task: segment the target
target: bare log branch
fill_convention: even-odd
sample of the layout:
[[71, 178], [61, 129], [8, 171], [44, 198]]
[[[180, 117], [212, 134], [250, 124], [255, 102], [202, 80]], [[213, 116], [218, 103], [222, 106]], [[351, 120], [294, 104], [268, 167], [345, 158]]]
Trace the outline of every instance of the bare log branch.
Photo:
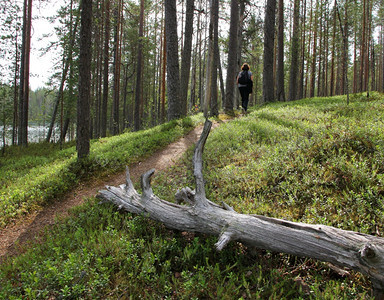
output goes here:
[[207, 206], [207, 201], [205, 191], [205, 187], [203, 175], [202, 171], [203, 167], [203, 163], [202, 156], [206, 140], [207, 140], [212, 124], [208, 119], [207, 119], [204, 125], [203, 131], [199, 140], [195, 148], [193, 160], [194, 168], [194, 173], [196, 184], [196, 195], [195, 197], [196, 201], [196, 205], [201, 206]]
[[[349, 268], [363, 273], [371, 278], [375, 297], [380, 300], [384, 295], [384, 239], [379, 237], [335, 228], [328, 226], [299, 223], [256, 215], [246, 215], [237, 213], [227, 205], [220, 206], [206, 199], [202, 171], [202, 154], [204, 145], [209, 133], [210, 125], [206, 122], [202, 135], [196, 147], [193, 160], [196, 183], [196, 192], [187, 187], [177, 192], [176, 199], [185, 201], [189, 206], [177, 204], [165, 201], [154, 195], [150, 183], [150, 179], [154, 172], [153, 168], [142, 176], [142, 184], [143, 194], [139, 195], [133, 187], [131, 180], [127, 178], [126, 183], [119, 188], [109, 187], [105, 190], [100, 191], [98, 197], [111, 202], [120, 208], [133, 213], [140, 214], [144, 213], [150, 218], [161, 222], [169, 228], [185, 231], [198, 232], [219, 236], [219, 240], [215, 245], [218, 250], [222, 250], [230, 241], [238, 241], [251, 246], [278, 252], [282, 252], [298, 256], [313, 258], [339, 266]], [[127, 169], [127, 177], [130, 175]]]
[[223, 232], [220, 236], [218, 241], [215, 245], [218, 251], [220, 251], [231, 241], [232, 237], [232, 233], [228, 232]]
[[129, 169], [130, 168], [126, 167], [126, 184], [125, 186], [126, 190], [133, 190], [134, 188], [133, 184], [130, 177]]

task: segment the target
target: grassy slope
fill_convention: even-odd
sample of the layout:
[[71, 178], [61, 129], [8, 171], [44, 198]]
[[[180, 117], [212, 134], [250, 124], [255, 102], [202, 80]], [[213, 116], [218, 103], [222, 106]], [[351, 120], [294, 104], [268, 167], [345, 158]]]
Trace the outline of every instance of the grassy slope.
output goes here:
[[[43, 243], [0, 267], [0, 298], [16, 298], [23, 295], [35, 298], [61, 297], [71, 299], [83, 297], [87, 299], [124, 297], [163, 299], [236, 299], [240, 298], [339, 299], [368, 299], [370, 284], [364, 276], [353, 272], [343, 278], [322, 262], [265, 251], [246, 248], [235, 242], [218, 254], [214, 249], [215, 238], [172, 231], [143, 217], [119, 212], [109, 204], [100, 205], [92, 199], [87, 204], [74, 210], [71, 218], [53, 228]], [[383, 233], [384, 205], [384, 127], [383, 122], [384, 102], [381, 95], [373, 95], [368, 102], [364, 97], [355, 96], [349, 106], [345, 106], [345, 98], [311, 99], [288, 103], [276, 103], [256, 109], [248, 116], [222, 125], [212, 133], [208, 139], [204, 155], [208, 198], [214, 201], [224, 201], [240, 212], [261, 214], [311, 223], [320, 223], [372, 234]], [[194, 186], [189, 156], [183, 162], [153, 179], [153, 190], [162, 198], [170, 200], [178, 187]]]

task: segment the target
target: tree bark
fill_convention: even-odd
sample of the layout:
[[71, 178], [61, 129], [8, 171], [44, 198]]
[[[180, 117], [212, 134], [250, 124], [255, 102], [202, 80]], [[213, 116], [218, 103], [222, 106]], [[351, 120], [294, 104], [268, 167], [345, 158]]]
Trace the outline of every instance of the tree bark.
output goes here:
[[382, 24], [381, 27], [381, 50], [382, 48], [381, 58], [382, 62], [380, 74], [381, 74], [381, 82], [379, 91], [384, 92], [384, 33], [383, 35], [384, 29], [384, 24]]
[[164, 30], [162, 42], [162, 46], [161, 69], [162, 69], [161, 74], [161, 91], [160, 96], [161, 108], [160, 121], [161, 123], [165, 121], [165, 104], [166, 84], [166, 70], [167, 60], [166, 43], [165, 24], [164, 26]]
[[348, 63], [348, 21], [347, 23], [348, 17], [347, 13], [348, 11], [348, 0], [345, 1], [345, 12], [344, 25], [343, 27], [342, 21], [338, 7], [337, 1], [335, 0], [338, 17], [339, 20], [340, 30], [342, 34], [343, 40], [343, 52], [342, 50], [343, 56], [342, 68], [343, 80], [342, 88], [341, 92], [347, 95], [347, 104], [349, 104], [349, 91], [347, 71]]
[[264, 30], [264, 51], [263, 56], [264, 60], [263, 73], [263, 102], [265, 103], [274, 101], [274, 66], [274, 58], [275, 24], [275, 20], [276, 0], [267, 0], [265, 17]]
[[101, 112], [100, 129], [101, 137], [106, 137], [107, 133], [107, 116], [108, 104], [109, 74], [109, 52], [110, 30], [110, 0], [105, 0], [104, 4], [105, 6], [104, 10], [105, 15], [104, 19], [105, 25], [104, 50], [103, 59], [104, 57], [103, 68], [103, 97], [102, 101]]
[[323, 44], [324, 24], [325, 20], [324, 19], [323, 0], [317, 2], [319, 5], [318, 11], [319, 13], [319, 19], [318, 17], [319, 23], [318, 27], [319, 26], [318, 30], [319, 34], [318, 41], [319, 41], [318, 50], [318, 58], [317, 79], [317, 94], [316, 92], [317, 97], [321, 97], [322, 96], [321, 83], [322, 65], [323, 51]]
[[143, 68], [142, 64], [143, 56], [143, 47], [144, 25], [144, 0], [140, 0], [140, 10], [139, 33], [139, 38], [137, 52], [137, 66], [136, 79], [135, 98], [135, 102], [134, 123], [134, 127], [135, 131], [140, 130], [141, 126], [140, 108], [143, 104], [141, 102], [142, 96], [141, 92], [142, 86], [142, 74]]
[[289, 101], [297, 100], [297, 83], [299, 67], [299, 59], [298, 59], [300, 47], [299, 34], [299, 30], [300, 0], [295, 0], [294, 3], [293, 29], [292, 37], [291, 52], [291, 61], [290, 72], [289, 95]]
[[370, 58], [371, 52], [370, 54], [371, 46], [370, 48], [372, 36], [371, 28], [372, 26], [372, 11], [371, 9], [372, 5], [371, 5], [373, 1], [367, 1], [367, 5], [366, 22], [367, 22], [366, 27], [366, 46], [365, 61], [366, 59], [365, 65], [365, 69], [364, 73], [365, 73], [365, 79], [364, 85], [367, 91], [367, 96], [369, 96], [369, 89], [370, 89], [369, 85], [369, 81], [370, 73], [369, 71], [371, 62], [370, 63]]
[[167, 74], [168, 108], [168, 120], [178, 119], [181, 115], [180, 94], [180, 73], [179, 66], [178, 43], [177, 25], [176, 10], [176, 0], [165, 0], [165, 25], [167, 57]]
[[[236, 69], [238, 73], [241, 69], [242, 63], [246, 62], [250, 65], [250, 61], [246, 61], [242, 62], [243, 38], [243, 33], [245, 30], [245, 26], [244, 26], [246, 15], [245, 16], [246, 1], [242, 0], [238, 0], [239, 10], [239, 18], [237, 32], [237, 52], [236, 56], [237, 60], [237, 65]], [[241, 96], [239, 92], [238, 91], [237, 85], [235, 85], [234, 102], [234, 108], [239, 109], [241, 102]], [[251, 68], [253, 69], [253, 65]], [[236, 73], [236, 77], [237, 79], [237, 75]], [[252, 94], [248, 95], [251, 96]]]
[[12, 135], [12, 145], [15, 145], [17, 142], [17, 133], [18, 113], [18, 83], [19, 63], [19, 52], [18, 41], [17, 32], [16, 30], [15, 43], [15, 59], [14, 80], [14, 85], [13, 89], [14, 104], [13, 108], [14, 108], [13, 114]]
[[[94, 88], [95, 92], [94, 111], [94, 126], [93, 124], [94, 132], [94, 137], [99, 139], [100, 135], [100, 123], [101, 101], [102, 97], [101, 92], [101, 84], [102, 54], [101, 56], [102, 50], [102, 22], [94, 25], [94, 41], [95, 45], [94, 49], [95, 69], [94, 75], [93, 75], [95, 83]], [[101, 12], [102, 0], [98, 0], [95, 7], [97, 12], [94, 12], [94, 15], [97, 20], [101, 20]]]
[[[313, 29], [313, 20], [314, 16], [313, 7], [313, 0], [310, 0], [310, 6], [309, 4], [310, 9], [309, 18], [309, 33], [307, 45], [307, 49], [308, 57], [311, 52], [311, 48], [312, 44], [311, 44]], [[305, 74], [305, 82], [303, 88], [304, 93], [303, 94], [304, 98], [308, 97], [308, 96], [310, 92], [308, 89], [309, 79], [310, 81], [309, 71], [311, 63], [310, 64], [310, 59], [309, 57], [306, 59], [307, 63], [306, 61], [305, 71], [303, 71]]]
[[213, 20], [213, 60], [213, 64], [211, 74], [211, 83], [212, 87], [211, 98], [210, 116], [219, 116], [218, 101], [218, 89], [217, 82], [218, 72], [218, 68], [220, 64], [220, 59], [218, 43], [218, 34], [219, 12], [219, 0], [212, 0]]
[[126, 184], [119, 187], [109, 187], [99, 192], [98, 197], [103, 200], [112, 202], [120, 208], [133, 213], [146, 215], [152, 219], [159, 221], [169, 228], [179, 230], [197, 232], [220, 236], [215, 246], [220, 252], [230, 241], [238, 241], [247, 245], [278, 252], [313, 258], [359, 271], [371, 278], [375, 295], [379, 300], [384, 294], [384, 238], [339, 229], [327, 226], [298, 223], [256, 215], [246, 215], [237, 213], [227, 205], [220, 206], [210, 201], [206, 197], [202, 170], [203, 166], [202, 155], [205, 143], [212, 125], [210, 121], [206, 121], [201, 137], [196, 146], [193, 158], [194, 174], [196, 185], [196, 192], [187, 187], [176, 193], [176, 199], [185, 201], [190, 205], [181, 205], [165, 201], [154, 195], [150, 183], [151, 176], [155, 173], [153, 169], [143, 174], [141, 179], [142, 195], [138, 194], [134, 188], [127, 169]]
[[226, 87], [225, 106], [224, 108], [226, 113], [233, 114], [234, 96], [234, 92], [236, 80], [237, 64], [237, 37], [239, 14], [239, 6], [237, 0], [231, 0], [231, 14], [229, 34], [228, 60], [228, 64], [226, 82]]
[[[277, 75], [276, 90], [277, 100], [284, 102], [285, 100], [285, 95], [284, 72], [284, 0], [279, 0], [278, 3], [278, 45], [277, 72], [276, 77]], [[294, 32], [293, 35], [295, 34], [295, 29], [293, 29]], [[292, 48], [294, 42], [292, 40]], [[292, 67], [292, 62], [291, 65]], [[295, 24], [294, 27], [295, 28]]]
[[316, 12], [315, 10], [313, 21], [314, 25], [313, 30], [314, 34], [313, 39], [313, 50], [311, 68], [310, 90], [309, 98], [310, 97], [314, 97], [315, 93], [315, 88], [316, 70], [317, 50], [317, 33], [318, 29], [317, 28], [318, 8], [318, 4], [316, 4]]
[[210, 20], [209, 24], [208, 41], [208, 47], [206, 63], [205, 93], [204, 95], [203, 114], [205, 118], [208, 118], [208, 116], [212, 91], [212, 79], [211, 75], [213, 67], [214, 67], [213, 60], [214, 49], [213, 44], [213, 15], [212, 4], [213, 0], [210, 1], [211, 4], [210, 7]]
[[306, 57], [305, 59], [306, 38], [306, 25], [307, 19], [306, 15], [307, 13], [306, 0], [304, 0], [303, 3], [301, 12], [302, 12], [301, 28], [301, 48], [300, 69], [300, 80], [298, 94], [298, 99], [303, 99], [304, 97], [304, 83], [305, 73], [304, 75], [305, 69], [305, 63]]
[[29, 95], [29, 83], [30, 55], [31, 26], [32, 20], [32, 0], [24, 0], [23, 30], [21, 59], [20, 76], [20, 82], [19, 105], [19, 120], [18, 141], [18, 145], [26, 147], [28, 142], [28, 117]]
[[371, 42], [371, 61], [370, 65], [371, 73], [371, 90], [373, 91], [377, 91], [376, 82], [376, 68], [375, 63], [376, 65], [375, 54], [375, 48], [372, 41]]
[[210, 16], [209, 27], [208, 44], [208, 48], [206, 68], [206, 81], [204, 101], [204, 116], [207, 118], [209, 115], [209, 111], [211, 116], [215, 115], [216, 116], [218, 115], [217, 100], [217, 62], [218, 58], [215, 50], [218, 46], [218, 10], [219, 6], [217, 0], [210, 0]]
[[114, 60], [113, 65], [114, 69], [113, 76], [113, 88], [112, 92], [113, 96], [113, 109], [112, 128], [112, 132], [114, 136], [120, 133], [120, 128], [119, 124], [120, 122], [119, 118], [120, 112], [120, 93], [121, 61], [121, 36], [122, 28], [121, 30], [122, 14], [122, 4], [121, 0], [119, 0], [115, 3], [114, 14], [115, 19], [114, 38]]
[[188, 88], [190, 76], [192, 47], [193, 29], [194, 2], [194, 0], [186, 0], [186, 15], [184, 37], [184, 45], [182, 54], [182, 58], [180, 76], [180, 90], [181, 110], [182, 116], [186, 116], [188, 111]]
[[364, 73], [365, 67], [365, 62], [366, 48], [365, 50], [366, 42], [366, 6], [367, 0], [362, 0], [363, 4], [362, 24], [362, 31], [361, 29], [362, 35], [361, 40], [360, 69], [360, 90], [358, 91], [362, 92], [366, 90], [366, 88], [364, 85], [365, 82], [364, 77], [367, 75]]
[[335, 58], [336, 52], [335, 54], [336, 44], [336, 17], [337, 19], [336, 10], [336, 0], [335, 1], [333, 19], [333, 30], [332, 43], [331, 62], [331, 68], [330, 87], [330, 96], [332, 96], [334, 95], [334, 91], [335, 83], [334, 85], [335, 73]]
[[90, 148], [90, 93], [91, 71], [91, 63], [92, 55], [91, 48], [92, 26], [92, 0], [81, 0], [81, 18], [80, 41], [79, 70], [79, 90], [77, 110], [77, 156], [80, 160], [85, 158], [88, 156]]

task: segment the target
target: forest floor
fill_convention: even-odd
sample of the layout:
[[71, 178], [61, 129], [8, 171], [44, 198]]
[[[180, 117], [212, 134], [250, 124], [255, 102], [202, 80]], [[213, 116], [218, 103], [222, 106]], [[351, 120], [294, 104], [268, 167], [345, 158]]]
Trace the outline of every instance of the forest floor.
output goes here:
[[[44, 207], [40, 210], [10, 224], [0, 232], [0, 261], [9, 256], [16, 255], [23, 251], [23, 246], [44, 234], [44, 228], [57, 222], [58, 218], [67, 216], [70, 208], [77, 206], [83, 203], [86, 198], [93, 197], [102, 189], [107, 185], [112, 186], [118, 186], [125, 182], [125, 171], [112, 175], [92, 181], [82, 182], [72, 190], [68, 192], [63, 196]], [[129, 170], [133, 183], [137, 182], [142, 174], [150, 169], [155, 168], [157, 172], [164, 170], [174, 164], [177, 160], [181, 158], [188, 148], [195, 144], [198, 140], [202, 131], [203, 126], [201, 124], [179, 140], [156, 152], [151, 156], [139, 162], [129, 166]], [[218, 123], [214, 122], [212, 128], [218, 127]]]

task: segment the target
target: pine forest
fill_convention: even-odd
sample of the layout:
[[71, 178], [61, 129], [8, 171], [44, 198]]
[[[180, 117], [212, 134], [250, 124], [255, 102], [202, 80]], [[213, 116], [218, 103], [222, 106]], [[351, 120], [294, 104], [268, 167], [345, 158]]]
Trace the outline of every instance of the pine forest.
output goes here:
[[[384, 91], [384, 58], [383, 17], [384, 7], [382, 1], [325, 1], [300, 0], [292, 1], [214, 1], [190, 0], [157, 2], [151, 1], [92, 0], [90, 16], [89, 89], [87, 128], [89, 139], [119, 134], [127, 130], [138, 130], [201, 111], [207, 116], [215, 116], [222, 109], [229, 113], [240, 106], [239, 96], [234, 83], [243, 62], [250, 64], [254, 77], [254, 92], [251, 96], [250, 105], [276, 101], [288, 101], [317, 96], [329, 96], [370, 91]], [[54, 141], [75, 139], [76, 134], [79, 87], [81, 49], [81, 8], [78, 0], [59, 1], [60, 7], [56, 13], [50, 16], [39, 15], [39, 8], [51, 5], [50, 1], [5, 1], [1, 2], [1, 67], [0, 71], [1, 95], [0, 109], [3, 140], [8, 144], [26, 145], [28, 141], [27, 124], [41, 125], [49, 128], [39, 140], [53, 141], [52, 130], [57, 133]], [[54, 51], [51, 74], [44, 86], [32, 91], [29, 87], [30, 76], [29, 63], [31, 55], [45, 55]], [[52, 24], [52, 34], [58, 37], [44, 49], [31, 49], [31, 29], [38, 18], [47, 18]]]
[[0, 299], [360, 299], [384, 300], [384, 0], [0, 0]]

